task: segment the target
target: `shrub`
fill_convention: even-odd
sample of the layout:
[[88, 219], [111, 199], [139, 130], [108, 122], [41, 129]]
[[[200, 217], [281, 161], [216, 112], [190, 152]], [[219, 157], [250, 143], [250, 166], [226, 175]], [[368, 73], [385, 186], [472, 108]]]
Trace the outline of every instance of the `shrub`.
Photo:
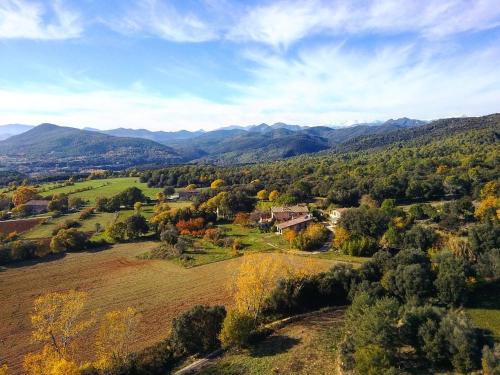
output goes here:
[[52, 235], [56, 235], [59, 231], [59, 230], [64, 229], [76, 228], [81, 226], [82, 225], [75, 220], [71, 219], [67, 219], [62, 223], [58, 224], [52, 231]]
[[190, 354], [201, 353], [205, 353], [216, 349], [220, 345], [219, 336], [226, 313], [224, 306], [215, 306], [211, 307], [198, 305], [173, 320], [171, 338], [173, 344], [180, 350]]
[[438, 298], [445, 304], [453, 306], [457, 306], [462, 304], [467, 300], [468, 288], [466, 282], [466, 265], [463, 259], [456, 258], [451, 254], [446, 254], [445, 256], [441, 256], [438, 263], [438, 270], [436, 279], [434, 283], [436, 287]]
[[387, 350], [380, 346], [371, 344], [359, 349], [354, 353], [355, 369], [357, 374], [370, 375], [376, 375], [387, 374], [389, 369], [395, 370], [392, 366], [390, 356]]
[[373, 238], [365, 236], [354, 235], [347, 240], [342, 243], [341, 247], [342, 253], [353, 256], [370, 256], [377, 252], [378, 248], [378, 244]]
[[79, 220], [85, 220], [91, 217], [94, 213], [94, 207], [88, 207], [81, 211], [81, 212], [79, 216]]
[[126, 227], [126, 234], [129, 239], [137, 239], [142, 235], [148, 233], [149, 229], [148, 223], [144, 216], [139, 214], [135, 214], [130, 216], [126, 219], [124, 223]]
[[167, 244], [174, 245], [177, 243], [179, 236], [177, 229], [173, 226], [169, 226], [161, 232], [160, 237], [161, 241]]
[[227, 314], [224, 320], [222, 329], [219, 337], [223, 347], [228, 347], [232, 346], [243, 347], [247, 346], [249, 342], [252, 333], [256, 327], [256, 323], [253, 317], [246, 313], [235, 310], [230, 310]]
[[121, 222], [116, 222], [112, 224], [106, 229], [106, 234], [114, 241], [120, 242], [125, 240], [127, 227], [125, 223]]
[[293, 246], [294, 246], [301, 250], [312, 250], [321, 247], [328, 238], [328, 231], [322, 224], [314, 223], [309, 225], [306, 229], [298, 234], [293, 240]]
[[55, 252], [62, 252], [76, 250], [82, 250], [86, 247], [87, 243], [87, 237], [84, 233], [77, 231], [74, 227], [69, 229], [61, 229], [56, 235], [52, 237], [50, 244], [50, 249]]

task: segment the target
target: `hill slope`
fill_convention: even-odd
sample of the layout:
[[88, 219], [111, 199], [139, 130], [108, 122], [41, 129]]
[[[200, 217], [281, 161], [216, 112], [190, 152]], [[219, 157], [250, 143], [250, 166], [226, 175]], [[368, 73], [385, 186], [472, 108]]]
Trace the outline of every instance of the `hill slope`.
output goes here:
[[95, 132], [48, 124], [41, 124], [33, 129], [0, 142], [0, 160], [6, 164], [23, 165], [36, 165], [40, 167], [46, 167], [51, 165], [66, 166], [122, 168], [137, 165], [156, 163], [169, 163], [182, 161], [179, 155], [169, 147], [149, 140], [134, 138], [116, 137]]
[[15, 135], [17, 135], [27, 131], [33, 128], [34, 127], [30, 125], [14, 124], [9, 124], [5, 125], [1, 125], [0, 128], [0, 140], [3, 140]]

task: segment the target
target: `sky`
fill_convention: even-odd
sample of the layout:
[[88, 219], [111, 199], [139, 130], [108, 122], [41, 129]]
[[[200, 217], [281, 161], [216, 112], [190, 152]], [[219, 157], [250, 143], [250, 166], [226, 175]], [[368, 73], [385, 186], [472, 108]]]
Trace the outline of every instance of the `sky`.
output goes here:
[[223, 126], [281, 122], [303, 125], [341, 125], [403, 117], [429, 120], [446, 117], [483, 115], [500, 111], [500, 0], [348, 0], [261, 1], [197, 0], [0, 0], [0, 124], [16, 123], [35, 124], [46, 122], [69, 126], [108, 129], [120, 127], [170, 131], [219, 128]]

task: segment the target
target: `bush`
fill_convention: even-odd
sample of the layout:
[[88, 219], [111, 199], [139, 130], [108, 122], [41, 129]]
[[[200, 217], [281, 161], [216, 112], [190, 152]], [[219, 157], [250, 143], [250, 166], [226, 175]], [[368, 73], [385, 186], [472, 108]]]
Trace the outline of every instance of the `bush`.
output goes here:
[[224, 320], [220, 336], [220, 340], [224, 348], [225, 347], [235, 346], [240, 347], [244, 347], [248, 345], [252, 333], [256, 327], [256, 323], [253, 317], [248, 314], [235, 310], [230, 310]]
[[226, 309], [222, 306], [215, 306], [211, 307], [198, 305], [173, 320], [171, 338], [173, 344], [180, 350], [190, 354], [201, 353], [205, 353], [214, 350], [220, 346], [220, 342], [218, 337], [221, 331], [223, 321], [226, 315]]
[[176, 228], [172, 226], [168, 226], [170, 227], [164, 229], [161, 233], [160, 236], [160, 240], [165, 243], [167, 244], [174, 245], [177, 243], [179, 236], [178, 232]]
[[322, 224], [314, 223], [309, 225], [306, 229], [298, 234], [293, 240], [293, 246], [301, 250], [312, 250], [321, 247], [328, 238], [328, 230]]
[[81, 212], [79, 216], [79, 220], [85, 220], [91, 217], [94, 213], [94, 207], [88, 207], [81, 211]]
[[81, 226], [82, 225], [75, 220], [71, 219], [67, 219], [62, 223], [58, 224], [52, 231], [52, 235], [56, 235], [59, 231], [59, 230], [64, 229], [76, 228]]
[[78, 250], [82, 250], [86, 247], [87, 243], [87, 237], [84, 233], [77, 231], [74, 227], [69, 229], [61, 229], [56, 235], [52, 237], [50, 244], [50, 249], [54, 252], [61, 252]]
[[378, 375], [387, 374], [391, 372], [397, 374], [397, 373], [392, 365], [389, 352], [380, 346], [371, 344], [373, 345], [368, 345], [359, 349], [354, 353], [355, 369], [357, 374], [370, 375]]
[[121, 222], [116, 222], [112, 224], [106, 229], [106, 233], [113, 241], [120, 242], [121, 242], [125, 240], [127, 227], [125, 223]]
[[350, 238], [342, 243], [341, 247], [341, 251], [345, 254], [353, 256], [371, 256], [378, 251], [378, 245], [376, 241], [372, 238], [365, 236], [354, 235]]

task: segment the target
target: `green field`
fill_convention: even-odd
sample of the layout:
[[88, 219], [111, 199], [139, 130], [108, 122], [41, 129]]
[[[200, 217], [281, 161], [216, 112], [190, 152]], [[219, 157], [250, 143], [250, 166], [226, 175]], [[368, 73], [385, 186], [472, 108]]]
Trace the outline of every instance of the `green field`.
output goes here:
[[500, 343], [500, 281], [495, 282], [479, 288], [474, 294], [466, 309], [467, 313], [476, 325], [491, 332], [496, 341]]
[[[101, 179], [78, 182], [73, 185], [54, 189], [49, 188], [55, 184], [47, 184], [39, 186], [41, 190], [48, 189], [40, 194], [45, 195], [51, 195], [57, 193], [66, 193], [76, 197], [80, 197], [87, 200], [92, 204], [95, 202], [96, 197], [102, 196], [107, 197], [114, 195], [130, 187], [135, 186], [142, 190], [145, 195], [150, 198], [155, 199], [157, 193], [164, 189], [158, 188], [149, 188], [146, 183], [139, 182], [139, 178], [133, 177], [125, 177], [119, 178]], [[79, 192], [74, 192], [78, 189], [87, 188], [91, 188], [90, 190]]]

